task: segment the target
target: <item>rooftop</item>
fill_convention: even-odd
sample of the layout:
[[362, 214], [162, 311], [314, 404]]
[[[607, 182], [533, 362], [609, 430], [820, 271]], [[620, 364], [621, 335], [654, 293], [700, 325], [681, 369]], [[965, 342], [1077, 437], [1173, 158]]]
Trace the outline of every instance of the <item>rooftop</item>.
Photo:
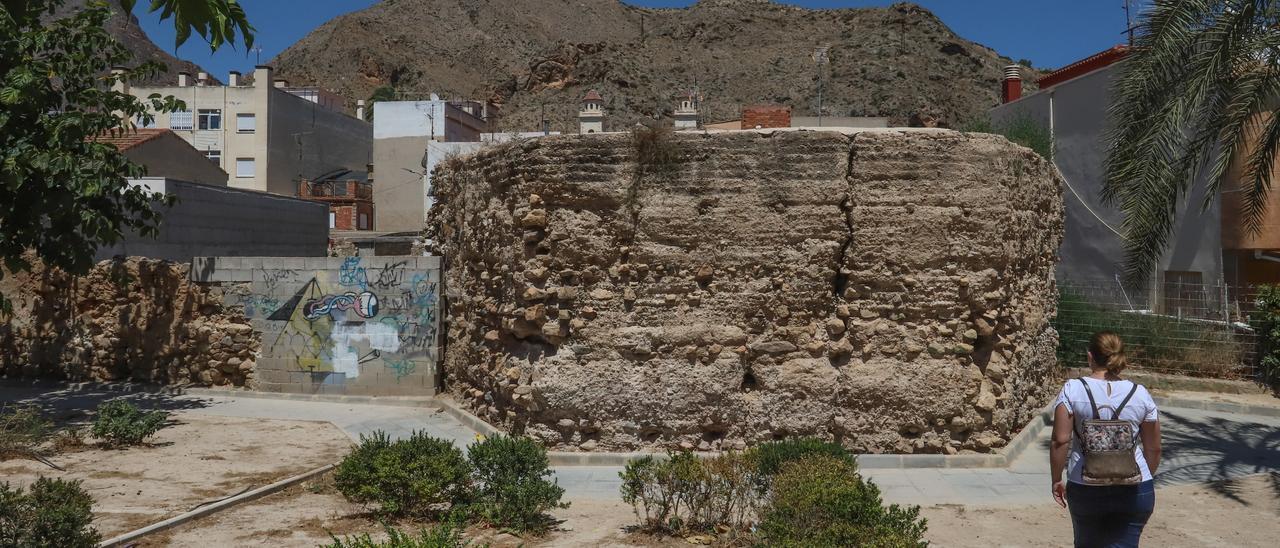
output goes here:
[[160, 128], [138, 128], [134, 130], [120, 130], [100, 135], [93, 140], [96, 142], [114, 145], [119, 151], [125, 151], [160, 137], [166, 134], [171, 134], [172, 130]]
[[1094, 71], [1112, 64], [1124, 58], [1129, 53], [1129, 45], [1118, 45], [1049, 73], [1039, 78], [1037, 82], [1041, 90]]

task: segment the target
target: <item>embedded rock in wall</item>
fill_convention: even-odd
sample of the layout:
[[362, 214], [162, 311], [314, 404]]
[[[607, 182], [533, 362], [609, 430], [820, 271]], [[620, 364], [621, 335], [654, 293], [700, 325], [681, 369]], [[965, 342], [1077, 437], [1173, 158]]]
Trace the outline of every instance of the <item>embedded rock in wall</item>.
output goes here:
[[781, 131], [631, 136], [553, 137], [513, 143], [448, 162], [436, 178], [438, 202], [427, 230], [444, 255], [449, 320], [444, 363], [446, 386], [471, 410], [494, 424], [528, 433], [559, 449], [618, 450], [658, 446], [721, 450], [789, 436], [819, 436], [861, 452], [982, 453], [1001, 446], [1048, 401], [1054, 364], [1055, 262], [1064, 220], [1057, 171], [1037, 154], [996, 136], [937, 130], [891, 130], [854, 133]]
[[211, 385], [253, 386], [255, 361], [262, 340], [240, 313], [223, 306], [219, 290], [190, 283], [187, 265], [147, 259], [132, 258], [122, 261], [103, 261], [84, 276], [76, 277], [37, 265], [32, 272], [6, 275], [0, 283], [0, 293], [13, 302], [13, 315], [0, 322], [0, 373], [9, 378], [40, 377], [81, 381], [133, 381]]

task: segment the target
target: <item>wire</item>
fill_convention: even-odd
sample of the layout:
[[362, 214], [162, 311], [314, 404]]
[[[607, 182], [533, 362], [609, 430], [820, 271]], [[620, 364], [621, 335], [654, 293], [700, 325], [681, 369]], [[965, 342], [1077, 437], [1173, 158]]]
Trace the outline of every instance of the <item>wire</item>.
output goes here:
[[1080, 202], [1091, 215], [1111, 231], [1126, 242], [1131, 241], [1124, 235], [1113, 227], [1096, 212], [1092, 209], [1088, 203], [1074, 188], [1064, 174], [1059, 170], [1063, 180], [1069, 190]]

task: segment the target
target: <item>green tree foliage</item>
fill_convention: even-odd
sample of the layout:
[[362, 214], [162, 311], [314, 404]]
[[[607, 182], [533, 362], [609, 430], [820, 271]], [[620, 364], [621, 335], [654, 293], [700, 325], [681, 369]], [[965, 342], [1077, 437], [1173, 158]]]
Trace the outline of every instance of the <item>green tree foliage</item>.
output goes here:
[[1260, 342], [1259, 363], [1261, 380], [1274, 387], [1280, 388], [1280, 286], [1265, 285], [1259, 288], [1255, 313], [1251, 315], [1251, 322], [1258, 333]]
[[374, 106], [377, 102], [394, 101], [398, 99], [398, 92], [393, 86], [387, 85], [376, 88], [371, 94], [367, 101], [368, 107], [366, 114], [366, 120], [372, 123], [374, 118]]
[[102, 538], [92, 526], [92, 499], [82, 488], [79, 480], [68, 481], [40, 477], [26, 492], [20, 488], [12, 490], [7, 482], [0, 486], [0, 547], [27, 548], [93, 548]]
[[[31, 269], [31, 261], [23, 255], [31, 250], [44, 264], [78, 274], [86, 272], [98, 247], [114, 244], [128, 231], [154, 236], [160, 219], [151, 204], [166, 198], [128, 185], [125, 178], [143, 175], [143, 170], [110, 145], [96, 141], [99, 136], [132, 130], [134, 120], [152, 121], [154, 113], [178, 110], [182, 102], [155, 94], [143, 100], [111, 89], [120, 79], [142, 79], [161, 68], [152, 62], [112, 75], [110, 68], [127, 64], [132, 55], [103, 28], [111, 13], [107, 2], [95, 0], [71, 16], [52, 21], [44, 21], [64, 0], [0, 0], [0, 137], [0, 265], [12, 272]], [[194, 31], [207, 39], [214, 48], [242, 37], [247, 46], [252, 43], [252, 30], [236, 0], [152, 0], [150, 9], [174, 20], [180, 44]], [[135, 0], [119, 0], [119, 6], [131, 10]], [[11, 309], [0, 295], [0, 312]]]
[[1146, 281], [1173, 234], [1176, 210], [1198, 181], [1207, 181], [1206, 206], [1217, 194], [1231, 160], [1238, 154], [1244, 155], [1245, 167], [1241, 188], [1244, 228], [1257, 232], [1263, 218], [1280, 145], [1280, 29], [1280, 0], [1154, 0], [1139, 21], [1135, 46], [1119, 68], [1118, 78], [1114, 85], [1103, 200], [1123, 211], [1127, 257], [1125, 267], [1130, 282]]

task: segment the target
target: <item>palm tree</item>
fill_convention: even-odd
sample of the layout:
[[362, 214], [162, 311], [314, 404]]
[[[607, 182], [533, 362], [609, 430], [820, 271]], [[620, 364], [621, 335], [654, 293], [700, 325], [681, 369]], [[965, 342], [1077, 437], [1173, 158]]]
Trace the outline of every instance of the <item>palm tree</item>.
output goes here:
[[1126, 240], [1125, 270], [1129, 281], [1140, 284], [1148, 278], [1172, 236], [1177, 209], [1197, 181], [1207, 181], [1205, 208], [1218, 194], [1231, 161], [1243, 161], [1243, 176], [1239, 183], [1245, 231], [1257, 235], [1264, 217], [1274, 164], [1280, 151], [1280, 25], [1280, 0], [1155, 0], [1139, 21], [1136, 40], [1114, 86], [1103, 200], [1124, 212], [1123, 230]]

